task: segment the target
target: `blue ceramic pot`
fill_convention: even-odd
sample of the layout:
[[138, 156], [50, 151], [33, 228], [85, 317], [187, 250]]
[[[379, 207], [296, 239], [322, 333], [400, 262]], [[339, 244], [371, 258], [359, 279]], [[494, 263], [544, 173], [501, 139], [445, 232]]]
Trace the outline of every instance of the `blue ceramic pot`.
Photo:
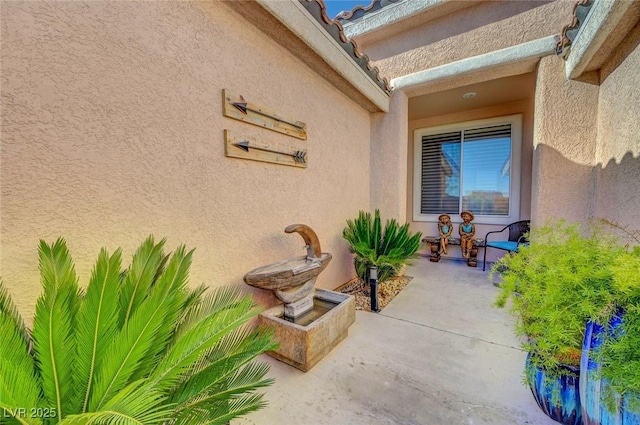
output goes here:
[[538, 405], [548, 417], [564, 425], [582, 425], [582, 413], [580, 404], [579, 385], [579, 370], [577, 367], [563, 366], [567, 373], [561, 375], [555, 379], [550, 379], [544, 370], [534, 365], [531, 360], [531, 354], [528, 354], [526, 362], [526, 370], [529, 386]]
[[[611, 320], [607, 327], [591, 321], [587, 322], [582, 351], [580, 379], [580, 392], [583, 416], [585, 425], [640, 425], [640, 412], [632, 413], [628, 408], [630, 401], [640, 402], [640, 394], [625, 394], [624, 397], [610, 389], [607, 380], [601, 377], [601, 366], [595, 359], [595, 352], [605, 339], [614, 337], [619, 332], [623, 319], [623, 312], [619, 311]], [[609, 411], [603, 401], [603, 394], [613, 395], [615, 406], [614, 411]]]

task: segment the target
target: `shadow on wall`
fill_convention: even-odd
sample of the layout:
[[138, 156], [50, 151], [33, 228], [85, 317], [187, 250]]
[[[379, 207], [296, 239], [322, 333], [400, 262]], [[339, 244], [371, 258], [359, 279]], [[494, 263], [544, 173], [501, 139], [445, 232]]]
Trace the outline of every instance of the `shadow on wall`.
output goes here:
[[532, 225], [541, 225], [548, 220], [565, 219], [571, 222], [579, 221], [584, 223], [593, 218], [604, 218], [631, 228], [640, 228], [637, 224], [637, 213], [640, 209], [640, 157], [634, 156], [632, 152], [627, 152], [619, 162], [614, 159], [609, 160], [606, 165], [598, 164], [594, 166], [575, 162], [557, 150], [546, 145], [540, 145], [534, 150], [532, 200]]
[[632, 229], [640, 229], [637, 215], [640, 210], [640, 152], [636, 156], [631, 152], [627, 152], [618, 163], [615, 159], [609, 160], [606, 165], [599, 164], [597, 168], [598, 173], [595, 216], [616, 222], [624, 226], [628, 226]]
[[[532, 174], [531, 217], [533, 226], [539, 226], [550, 220], [564, 219], [571, 222], [587, 222], [589, 218], [593, 216], [595, 211], [593, 204], [596, 192], [596, 179], [597, 173], [594, 165], [581, 163], [571, 159], [556, 149], [544, 144], [540, 144], [533, 151]], [[577, 153], [581, 147], [575, 146], [570, 148]]]

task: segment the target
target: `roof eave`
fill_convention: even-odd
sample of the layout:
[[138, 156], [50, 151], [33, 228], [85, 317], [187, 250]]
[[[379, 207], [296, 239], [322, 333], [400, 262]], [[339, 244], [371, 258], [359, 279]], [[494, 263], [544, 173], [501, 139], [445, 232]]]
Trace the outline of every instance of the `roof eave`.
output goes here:
[[638, 3], [630, 1], [597, 1], [592, 6], [589, 13], [572, 43], [565, 65], [567, 79], [579, 79], [589, 72], [599, 69], [616, 46], [621, 37], [612, 35], [617, 32], [626, 34], [636, 23], [629, 18], [638, 15], [631, 9], [638, 8]]
[[421, 15], [417, 23], [421, 24], [460, 9], [472, 6], [474, 3], [463, 2], [451, 0], [424, 0], [422, 1], [406, 1], [389, 4], [382, 8], [366, 14], [357, 20], [352, 22], [343, 19], [339, 19], [344, 28], [345, 33], [348, 37], [353, 38], [359, 37], [373, 33], [383, 29], [387, 29], [400, 22], [408, 20]]
[[470, 57], [392, 79], [391, 84], [395, 90], [404, 92], [411, 96], [417, 96], [451, 88], [483, 81], [531, 72], [542, 57], [554, 55], [558, 40], [558, 36], [548, 36], [492, 52]]
[[[244, 15], [247, 7], [251, 7], [251, 4], [257, 5], [278, 21], [300, 41], [311, 52], [315, 58], [319, 58], [334, 71], [334, 75], [320, 74], [337, 87], [345, 87], [344, 80], [359, 96], [349, 96], [355, 100], [365, 100], [367, 104], [361, 105], [371, 112], [388, 112], [390, 96], [373, 81], [370, 77], [306, 9], [298, 0], [256, 0], [251, 2], [247, 2], [235, 9]], [[308, 58], [301, 57], [301, 59], [313, 67]], [[241, 2], [229, 2], [232, 7]]]

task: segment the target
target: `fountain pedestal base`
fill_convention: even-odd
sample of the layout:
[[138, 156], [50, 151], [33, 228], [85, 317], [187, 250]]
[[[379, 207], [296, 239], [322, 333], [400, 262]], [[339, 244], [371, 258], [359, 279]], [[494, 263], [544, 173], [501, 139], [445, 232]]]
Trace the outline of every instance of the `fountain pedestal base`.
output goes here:
[[[353, 296], [332, 291], [317, 289], [313, 295], [314, 304], [332, 305], [331, 308], [305, 325], [285, 320], [284, 315], [284, 306], [282, 305], [268, 309], [259, 315], [258, 322], [260, 326], [276, 328], [274, 337], [280, 344], [279, 349], [266, 353], [281, 361], [306, 372], [314, 366], [340, 342], [347, 336], [349, 326], [355, 322], [355, 300]], [[313, 315], [316, 311], [312, 311], [301, 317], [301, 323], [306, 323], [305, 317]]]
[[290, 321], [294, 321], [312, 310], [314, 306], [314, 293], [312, 292], [302, 299], [293, 303], [285, 304], [284, 307], [284, 318]]

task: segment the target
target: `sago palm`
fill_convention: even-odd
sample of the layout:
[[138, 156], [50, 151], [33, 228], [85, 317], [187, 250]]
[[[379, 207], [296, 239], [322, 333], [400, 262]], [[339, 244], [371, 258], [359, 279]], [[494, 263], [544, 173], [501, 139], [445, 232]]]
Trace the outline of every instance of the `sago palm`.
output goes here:
[[358, 217], [354, 220], [347, 220], [347, 226], [343, 231], [343, 236], [350, 244], [350, 251], [355, 254], [354, 262], [357, 275], [366, 281], [368, 277], [368, 268], [375, 265], [378, 269], [378, 279], [383, 281], [396, 275], [402, 266], [408, 263], [411, 258], [415, 257], [422, 236], [421, 231], [411, 235], [408, 222], [401, 226], [395, 219], [387, 220], [383, 228], [381, 224], [380, 212], [376, 209], [373, 218], [369, 212], [360, 211]]
[[265, 378], [269, 365], [253, 361], [258, 354], [276, 347], [269, 332], [247, 329], [246, 323], [259, 312], [250, 297], [242, 297], [236, 288], [221, 288], [207, 292], [204, 287], [189, 289], [187, 282], [193, 252], [180, 247], [171, 255], [163, 254], [164, 240], [156, 244], [150, 236], [137, 250], [128, 269], [122, 270], [120, 249], [110, 255], [105, 249], [101, 251], [85, 291], [79, 288], [73, 262], [63, 238], [50, 245], [41, 240], [39, 251], [39, 262], [43, 292], [37, 301], [32, 330], [28, 330], [4, 287], [0, 281], [0, 420], [1, 424], [116, 424], [120, 425], [173, 424], [177, 425], [224, 424], [233, 418], [263, 407], [262, 395], [254, 390], [271, 384], [273, 380]]

